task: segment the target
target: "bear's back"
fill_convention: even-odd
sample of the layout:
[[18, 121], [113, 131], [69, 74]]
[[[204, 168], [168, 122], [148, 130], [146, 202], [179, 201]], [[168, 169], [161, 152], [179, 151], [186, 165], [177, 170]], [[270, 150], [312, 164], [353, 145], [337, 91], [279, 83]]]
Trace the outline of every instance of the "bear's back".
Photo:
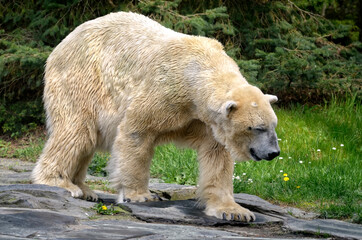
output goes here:
[[74, 44], [77, 43], [85, 45], [92, 44], [92, 47], [110, 47], [128, 43], [138, 45], [142, 41], [148, 41], [149, 44], [162, 42], [170, 38], [178, 38], [186, 35], [174, 31], [165, 27], [153, 20], [145, 16], [136, 13], [128, 12], [118, 12], [116, 13], [112, 13], [86, 22], [80, 25], [72, 32], [55, 48], [53, 52], [59, 49], [63, 49], [69, 44], [74, 50]]
[[[74, 95], [103, 92], [92, 98], [101, 99], [100, 95], [109, 95], [117, 105], [127, 105], [129, 100], [139, 96], [147, 96], [151, 93], [179, 95], [189, 87], [194, 89], [183, 95], [189, 95], [205, 84], [220, 85], [218, 78], [214, 80], [210, 77], [215, 74], [206, 75], [211, 72], [233, 71], [240, 76], [237, 65], [226, 55], [221, 44], [215, 40], [203, 37], [186, 35], [166, 28], [145, 16], [135, 13], [117, 12], [84, 23], [79, 26], [62, 41], [53, 51], [47, 61], [45, 76], [45, 90], [53, 93], [55, 89], [65, 95]], [[201, 69], [205, 69], [205, 77], [195, 77]]]
[[[100, 71], [106, 73], [113, 68], [125, 68], [129, 73], [133, 68], [139, 71], [143, 65], [152, 65], [158, 53], [167, 48], [169, 42], [187, 35], [179, 33], [164, 27], [158, 23], [140, 14], [128, 12], [116, 12], [86, 22], [80, 25], [63, 40], [59, 45], [54, 48], [47, 61], [46, 78], [47, 80], [47, 73], [55, 71], [64, 73], [67, 72], [78, 72], [79, 70], [93, 68], [97, 65]], [[81, 68], [74, 71], [75, 67]]]

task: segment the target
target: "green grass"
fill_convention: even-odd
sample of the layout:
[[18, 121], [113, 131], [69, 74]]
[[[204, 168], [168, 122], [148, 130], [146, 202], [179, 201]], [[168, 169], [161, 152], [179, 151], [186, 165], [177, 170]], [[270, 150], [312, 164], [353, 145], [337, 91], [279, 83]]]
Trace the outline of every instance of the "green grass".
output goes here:
[[5, 140], [0, 138], [0, 157], [7, 158], [16, 158], [28, 161], [35, 162], [41, 153], [42, 150], [45, 142], [43, 135], [42, 137], [35, 139], [33, 137], [22, 139], [18, 141], [13, 141]]
[[[252, 161], [236, 163], [234, 174], [234, 191], [258, 195], [267, 200], [278, 204], [294, 206], [321, 213], [321, 217], [343, 219], [362, 224], [362, 149], [361, 132], [362, 128], [360, 104], [353, 98], [346, 101], [340, 102], [334, 100], [324, 106], [307, 107], [299, 105], [294, 105], [286, 109], [275, 109], [279, 120], [277, 130], [281, 151], [281, 156], [271, 162], [265, 161], [258, 162]], [[187, 184], [195, 185], [197, 183], [198, 171], [197, 154], [191, 150], [180, 150], [171, 144], [156, 148], [151, 168], [151, 175], [170, 183]], [[37, 157], [43, 144], [43, 140], [33, 141], [14, 149], [13, 145], [6, 141], [0, 139], [0, 157], [15, 157], [32, 161]], [[96, 154], [89, 168], [89, 172], [95, 175], [102, 176], [106, 175], [104, 168], [109, 158], [108, 154]], [[283, 174], [288, 174], [289, 181], [285, 181]]]
[[94, 176], [97, 176], [102, 177], [107, 176], [107, 172], [106, 169], [107, 163], [109, 160], [110, 156], [108, 153], [98, 152], [94, 155], [94, 156], [90, 164], [88, 169], [88, 173]]
[[36, 161], [38, 157], [41, 153], [45, 142], [44, 141], [43, 139], [39, 139], [39, 140], [34, 141], [36, 142], [31, 141], [26, 145], [20, 148], [15, 149], [15, 152], [13, 153], [13, 157], [33, 162], [37, 162]]
[[189, 185], [196, 185], [197, 181], [198, 171], [198, 163], [196, 159], [197, 155], [195, 151], [188, 149], [177, 149], [173, 144], [169, 144], [164, 146], [160, 146], [156, 148], [151, 167], [151, 176], [159, 178], [169, 183], [175, 183]]

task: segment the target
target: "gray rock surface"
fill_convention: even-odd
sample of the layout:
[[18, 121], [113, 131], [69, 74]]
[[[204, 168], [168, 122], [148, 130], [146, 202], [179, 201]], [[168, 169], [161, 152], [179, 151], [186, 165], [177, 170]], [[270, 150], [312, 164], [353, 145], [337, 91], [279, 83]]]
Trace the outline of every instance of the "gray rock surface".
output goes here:
[[0, 158], [0, 185], [6, 184], [29, 183], [30, 183], [30, 177], [31, 171], [35, 164], [30, 162], [18, 160], [19, 159], [8, 159]]
[[95, 214], [90, 208], [94, 206], [94, 203], [78, 199], [73, 198], [67, 190], [61, 188], [44, 185], [30, 184], [18, 184], [16, 185], [4, 185], [0, 186], [0, 207], [35, 209], [44, 209], [53, 211], [56, 213], [61, 213], [82, 219], [86, 219]]
[[[128, 203], [120, 204], [123, 208], [130, 211], [133, 215], [142, 220], [149, 222], [161, 222], [183, 224], [191, 224], [201, 226], [210, 226], [233, 225], [250, 225], [247, 223], [236, 221], [227, 221], [207, 216], [203, 213], [203, 209], [198, 206], [196, 200], [177, 200], [175, 201], [147, 202], [145, 203]], [[255, 212], [256, 220], [251, 224], [262, 224], [283, 223], [282, 219], [265, 215], [257, 212]]]
[[77, 224], [77, 220], [75, 217], [57, 213], [52, 211], [35, 209], [17, 208], [0, 208], [0, 224], [1, 234], [5, 235], [28, 238], [35, 237], [38, 232], [57, 232], [64, 231], [69, 229], [69, 225], [73, 225]]
[[[101, 217], [91, 210], [95, 203], [72, 198], [69, 192], [60, 188], [43, 185], [19, 184], [13, 185], [4, 185], [0, 186], [0, 239], [127, 239], [131, 238], [148, 239], [166, 239], [225, 238], [241, 238], [239, 234], [219, 229], [214, 229], [197, 226], [186, 226], [178, 224], [152, 224], [145, 222], [138, 222], [127, 216], [114, 216], [111, 220]], [[188, 222], [177, 220], [177, 218], [188, 218], [192, 220], [189, 224], [196, 224], [203, 221], [214, 221], [213, 224], [208, 223], [203, 225], [215, 225], [219, 220], [206, 217], [200, 210], [196, 208], [194, 200], [186, 200], [182, 201], [169, 201], [157, 202], [160, 206], [156, 207], [146, 206], [151, 203], [137, 204], [129, 204], [135, 211], [135, 207], [142, 209], [144, 214], [157, 213], [157, 209], [165, 215], [171, 215], [175, 218], [171, 221], [159, 219], [162, 222], [176, 223], [178, 222], [184, 224]], [[102, 193], [103, 197], [109, 199], [109, 203], [114, 202], [116, 195]], [[187, 211], [183, 215], [179, 215], [180, 208]], [[224, 221], [220, 221], [221, 224], [228, 224]], [[209, 218], [209, 220], [203, 220], [203, 218]], [[157, 214], [162, 218], [161, 213]], [[248, 232], [252, 233], [252, 228]], [[160, 211], [163, 207], [164, 211]]]
[[[311, 233], [319, 237], [332, 236], [332, 239], [362, 239], [362, 232], [361, 225], [347, 223], [343, 221], [315, 219], [316, 215], [302, 211], [298, 209], [284, 208], [274, 205], [256, 196], [245, 194], [235, 194], [236, 202], [254, 212], [257, 218], [256, 222], [248, 224], [237, 222], [229, 222], [206, 216], [202, 213], [202, 207], [198, 206], [194, 199], [196, 190], [195, 186], [185, 186], [155, 182], [150, 183], [150, 189], [165, 199], [171, 199], [176, 201], [169, 201], [142, 203], [133, 203], [121, 204], [122, 208], [128, 210], [113, 216], [104, 216], [98, 214], [92, 209], [96, 203], [72, 198], [69, 192], [61, 188], [42, 185], [23, 184], [29, 182], [30, 171], [35, 164], [18, 160], [8, 159], [0, 159], [0, 240], [5, 239], [123, 239], [233, 239], [310, 239]], [[114, 204], [118, 195], [98, 191], [99, 198], [107, 205]], [[90, 177], [88, 181], [105, 181], [105, 179]], [[301, 218], [313, 218], [307, 221]]]
[[319, 214], [312, 212], [307, 212], [297, 208], [291, 207], [284, 207], [286, 208], [282, 208], [290, 215], [296, 217], [296, 218], [309, 220], [318, 218], [319, 216]]
[[362, 239], [362, 226], [357, 224], [353, 224], [341, 221], [328, 219], [329, 220], [319, 219], [307, 220], [303, 220], [295, 218], [290, 217], [285, 221], [284, 226], [288, 229], [294, 232], [302, 232], [315, 234], [322, 235], [329, 235], [335, 237], [343, 238], [348, 239]]
[[22, 238], [31, 239], [33, 238], [38, 239], [127, 239], [131, 238], [150, 239], [162, 239], [166, 238], [175, 239], [206, 238], [219, 238], [229, 236], [239, 236], [236, 234], [218, 230], [206, 229], [190, 226], [158, 224], [152, 224], [128, 221], [126, 220], [109, 220], [79, 221], [75, 217], [44, 210], [35, 210], [13, 208], [1, 208], [0, 215], [0, 227], [1, 233], [0, 238], [9, 239], [10, 236], [16, 239]]
[[71, 234], [72, 237], [88, 236], [85, 239], [128, 239], [132, 238], [143, 239], [200, 239], [211, 238], [216, 239], [229, 238], [234, 239], [238, 237], [237, 234], [215, 229], [207, 229], [199, 227], [178, 225], [156, 224], [140, 222], [110, 220], [109, 220], [104, 220], [100, 221], [93, 221], [83, 222], [84, 226], [89, 227], [85, 230], [76, 231]]
[[150, 183], [149, 187], [150, 191], [157, 194], [161, 197], [170, 200], [185, 200], [195, 198], [196, 192], [196, 186], [182, 185], [163, 183]]
[[269, 215], [274, 215], [279, 217], [284, 216], [285, 216], [289, 213], [287, 211], [276, 205], [274, 205], [266, 201], [261, 198], [254, 195], [239, 193], [241, 194], [234, 194], [234, 197], [236, 202], [244, 207], [248, 208], [250, 210], [254, 210], [260, 212], [265, 213]]

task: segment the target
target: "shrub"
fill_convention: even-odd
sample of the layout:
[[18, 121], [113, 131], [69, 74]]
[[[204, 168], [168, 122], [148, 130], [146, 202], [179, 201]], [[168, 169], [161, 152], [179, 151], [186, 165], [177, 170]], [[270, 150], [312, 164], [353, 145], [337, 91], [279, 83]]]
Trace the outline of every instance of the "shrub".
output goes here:
[[37, 99], [32, 101], [19, 101], [11, 103], [10, 104], [2, 101], [0, 101], [0, 123], [1, 127], [0, 132], [7, 134], [14, 138], [19, 137], [21, 134], [30, 130], [34, 130], [38, 125], [44, 125], [44, 116], [42, 104], [41, 99]]
[[[119, 1], [97, 1], [93, 0], [85, 1], [73, 0], [62, 3], [52, 0], [41, 0], [39, 1], [1, 2], [0, 24], [0, 91], [2, 98], [0, 104], [1, 111], [6, 114], [12, 113], [16, 116], [8, 117], [2, 116], [0, 132], [16, 136], [31, 128], [31, 125], [44, 123], [38, 116], [32, 116], [32, 112], [40, 113], [42, 107], [40, 103], [43, 86], [43, 74], [46, 58], [57, 44], [78, 25], [88, 20], [119, 10], [138, 12], [151, 17], [165, 26], [187, 34], [200, 35], [215, 38], [224, 43], [227, 53], [234, 59], [249, 82], [258, 86], [264, 91], [278, 95], [281, 103], [298, 102], [303, 104], [307, 102], [322, 103], [334, 96], [357, 95], [357, 102], [361, 102], [362, 58], [362, 44], [356, 40], [361, 39], [357, 24], [358, 18], [358, 11], [349, 10], [345, 20], [339, 17], [344, 0], [332, 0], [327, 2], [306, 0], [296, 0], [295, 3], [289, 0], [272, 1], [268, 0], [225, 1], [205, 0], [201, 1], [179, 0], [173, 1], [161, 0]], [[300, 8], [323, 13], [325, 4], [330, 4], [326, 15], [334, 17], [332, 22], [319, 15]], [[26, 102], [38, 108], [24, 111], [20, 106]], [[348, 6], [357, 6], [358, 2], [354, 0]], [[25, 128], [18, 125], [24, 124]], [[26, 103], [23, 107], [29, 107]]]

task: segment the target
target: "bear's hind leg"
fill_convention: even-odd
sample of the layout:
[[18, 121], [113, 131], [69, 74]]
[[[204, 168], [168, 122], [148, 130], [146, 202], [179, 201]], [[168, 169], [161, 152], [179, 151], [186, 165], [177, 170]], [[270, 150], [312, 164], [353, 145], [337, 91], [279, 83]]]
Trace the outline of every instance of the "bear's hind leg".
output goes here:
[[110, 173], [110, 179], [113, 186], [119, 190], [119, 197], [117, 202], [134, 202], [157, 201], [161, 199], [156, 195], [151, 194], [148, 188], [148, 184], [150, 176], [150, 165], [153, 153], [154, 141], [154, 137], [146, 134], [132, 133], [125, 132], [121, 126], [120, 130], [113, 145], [111, 163], [109, 167]]
[[84, 157], [80, 160], [80, 164], [78, 168], [78, 171], [76, 172], [73, 180], [74, 184], [75, 184], [82, 190], [83, 194], [82, 198], [86, 200], [95, 201], [99, 200], [98, 199], [98, 196], [85, 184], [85, 180], [89, 164], [92, 159], [93, 155], [93, 153], [89, 155]]

